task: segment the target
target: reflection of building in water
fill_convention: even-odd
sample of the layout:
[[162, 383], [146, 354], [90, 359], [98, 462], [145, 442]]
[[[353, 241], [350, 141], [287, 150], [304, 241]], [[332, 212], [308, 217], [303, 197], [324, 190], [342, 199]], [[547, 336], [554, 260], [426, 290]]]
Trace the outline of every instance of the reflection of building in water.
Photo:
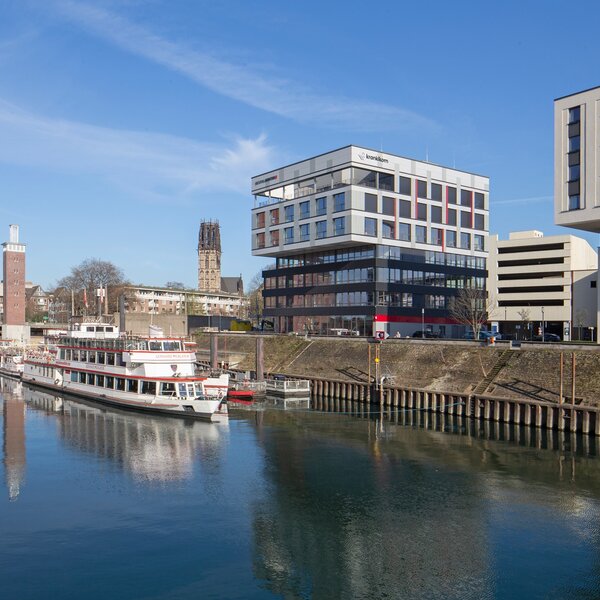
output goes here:
[[486, 542], [486, 519], [480, 490], [473, 475], [466, 472], [440, 470], [435, 463], [394, 456], [384, 442], [376, 454], [362, 432], [361, 439], [351, 432], [346, 436], [334, 433], [334, 438], [319, 437], [288, 428], [282, 433], [262, 431], [267, 463], [265, 471], [274, 483], [271, 499], [257, 509], [254, 522], [255, 572], [273, 592], [287, 597], [360, 598], [378, 597], [409, 598], [456, 597], [457, 588], [463, 590], [463, 598], [485, 598], [490, 592], [489, 559]]
[[[102, 409], [70, 400], [62, 400], [61, 411], [57, 415], [59, 436], [70, 445], [83, 452], [88, 452], [115, 461], [137, 478], [152, 481], [182, 480], [192, 476], [194, 456], [201, 450], [203, 464], [218, 462], [221, 437], [226, 427], [226, 423], [215, 424], [164, 417], [160, 418], [143, 415], [132, 415], [116, 410]], [[25, 386], [23, 392], [29, 406], [55, 412], [60, 397], [34, 390]]]
[[22, 383], [0, 378], [0, 389], [3, 399], [3, 460], [5, 471], [5, 478], [10, 500], [14, 502], [18, 498], [24, 478], [26, 465], [25, 430], [25, 406], [21, 393]]

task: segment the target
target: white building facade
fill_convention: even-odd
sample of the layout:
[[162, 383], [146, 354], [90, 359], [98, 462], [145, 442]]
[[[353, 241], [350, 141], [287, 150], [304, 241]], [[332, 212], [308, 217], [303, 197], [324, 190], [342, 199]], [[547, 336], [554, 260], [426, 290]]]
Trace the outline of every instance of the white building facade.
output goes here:
[[594, 339], [595, 333], [597, 305], [597, 276], [598, 260], [596, 251], [584, 239], [571, 235], [544, 236], [540, 231], [510, 232], [508, 240], [499, 240], [497, 235], [489, 237], [488, 281], [487, 289], [496, 306], [490, 318], [500, 332], [516, 339], [531, 339], [538, 336], [543, 332], [556, 334], [562, 339]]
[[459, 330], [449, 314], [449, 300], [463, 287], [483, 288], [485, 284], [488, 228], [489, 181], [487, 177], [355, 146], [347, 146], [252, 178], [252, 192], [255, 200], [252, 212], [252, 251], [255, 256], [276, 258], [275, 266], [263, 272], [264, 282], [265, 319], [272, 319], [276, 331], [326, 333], [340, 331], [369, 335], [378, 332], [409, 335], [424, 326], [445, 336], [459, 335]]

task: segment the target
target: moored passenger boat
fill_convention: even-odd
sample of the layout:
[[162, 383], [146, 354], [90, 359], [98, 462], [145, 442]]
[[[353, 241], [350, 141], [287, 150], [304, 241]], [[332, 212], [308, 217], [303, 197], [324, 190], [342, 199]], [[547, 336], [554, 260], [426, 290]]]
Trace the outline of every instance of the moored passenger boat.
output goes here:
[[0, 375], [2, 375], [19, 379], [22, 375], [24, 368], [23, 357], [21, 353], [17, 353], [7, 350], [0, 352]]
[[23, 381], [124, 408], [195, 417], [216, 421], [227, 417], [226, 399], [229, 375], [225, 374], [216, 377], [195, 375], [195, 355], [190, 344], [177, 337], [145, 337], [120, 334], [117, 326], [96, 322], [84, 322], [73, 325], [68, 333], [60, 337], [55, 347], [28, 353], [24, 360]]

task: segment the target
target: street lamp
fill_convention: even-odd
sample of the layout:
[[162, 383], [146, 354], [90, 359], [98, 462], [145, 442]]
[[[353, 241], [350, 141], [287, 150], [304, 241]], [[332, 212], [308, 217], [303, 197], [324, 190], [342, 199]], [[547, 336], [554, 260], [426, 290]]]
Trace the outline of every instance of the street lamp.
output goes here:
[[545, 340], [545, 321], [544, 308], [542, 305], [541, 309], [542, 319], [542, 342], [546, 341]]
[[424, 318], [425, 310], [423, 307], [421, 311], [422, 317], [422, 340], [425, 336], [424, 335]]

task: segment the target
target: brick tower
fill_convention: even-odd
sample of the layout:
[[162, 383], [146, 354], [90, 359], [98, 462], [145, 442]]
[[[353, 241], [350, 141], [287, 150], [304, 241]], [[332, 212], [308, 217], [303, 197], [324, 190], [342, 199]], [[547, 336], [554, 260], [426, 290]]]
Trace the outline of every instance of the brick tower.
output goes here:
[[9, 241], [3, 243], [3, 275], [4, 313], [2, 331], [2, 338], [26, 342], [29, 338], [29, 329], [26, 325], [25, 256], [25, 245], [19, 242], [19, 225], [10, 225]]
[[198, 249], [198, 291], [207, 292], [217, 293], [221, 291], [221, 252], [220, 229], [218, 221], [202, 221], [200, 225]]

